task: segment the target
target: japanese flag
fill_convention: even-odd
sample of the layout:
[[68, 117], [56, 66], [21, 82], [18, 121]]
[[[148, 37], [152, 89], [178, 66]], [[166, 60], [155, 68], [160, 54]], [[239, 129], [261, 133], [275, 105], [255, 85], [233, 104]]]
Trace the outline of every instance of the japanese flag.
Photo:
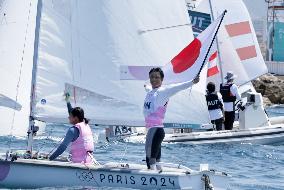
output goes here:
[[[216, 34], [218, 27], [224, 16], [225, 12], [220, 16], [212, 23], [201, 33], [187, 46], [177, 55], [168, 63], [161, 68], [164, 72], [165, 76], [163, 82], [164, 84], [168, 84], [185, 82], [193, 80], [200, 72], [202, 68], [207, 61], [207, 54], [209, 51], [210, 46], [214, 39], [214, 35]], [[120, 80], [148, 80], [148, 74], [150, 69], [155, 66], [120, 66]]]
[[165, 76], [163, 83], [168, 84], [185, 82], [193, 80], [200, 72], [204, 65], [204, 61], [206, 61], [206, 57], [215, 34], [224, 14], [222, 14], [201, 33], [186, 47], [167, 64], [162, 68], [164, 72]]

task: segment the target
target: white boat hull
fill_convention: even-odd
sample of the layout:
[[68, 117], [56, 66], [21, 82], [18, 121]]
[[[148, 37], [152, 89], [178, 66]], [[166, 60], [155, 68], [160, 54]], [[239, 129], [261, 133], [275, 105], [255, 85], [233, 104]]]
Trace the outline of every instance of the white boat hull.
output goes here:
[[[268, 127], [253, 128], [245, 130], [241, 130], [237, 128], [233, 130], [229, 131], [204, 131], [200, 132], [182, 133], [176, 133], [172, 134], [167, 133], [163, 142], [170, 143], [196, 144], [202, 144], [225, 143], [241, 143], [264, 144], [284, 144], [284, 124], [277, 124], [272, 126]], [[141, 143], [145, 143], [145, 135], [137, 135], [133, 134], [130, 136], [125, 136], [120, 139], [129, 142]], [[118, 138], [113, 138], [116, 139]]]
[[184, 143], [189, 144], [201, 144], [224, 143], [242, 143], [265, 144], [279, 144], [284, 143], [284, 125], [275, 125], [272, 127], [267, 127], [253, 128], [245, 130], [241, 130], [237, 129], [230, 131], [219, 131], [201, 132], [183, 133], [166, 135], [164, 142]]
[[52, 187], [71, 187], [75, 186], [86, 187], [116, 187], [146, 189], [192, 189], [197, 190], [204, 189], [205, 183], [201, 178], [204, 174], [209, 176], [211, 183], [214, 187], [215, 190], [224, 190], [228, 187], [229, 177], [224, 173], [212, 171], [195, 171], [183, 169], [164, 167], [162, 172], [146, 169], [145, 165], [131, 164], [128, 165], [119, 163], [111, 163], [100, 166], [87, 166], [83, 164], [78, 164], [66, 162], [50, 161], [23, 159], [21, 159], [13, 162], [0, 160], [0, 187], [13, 188], [29, 188]]

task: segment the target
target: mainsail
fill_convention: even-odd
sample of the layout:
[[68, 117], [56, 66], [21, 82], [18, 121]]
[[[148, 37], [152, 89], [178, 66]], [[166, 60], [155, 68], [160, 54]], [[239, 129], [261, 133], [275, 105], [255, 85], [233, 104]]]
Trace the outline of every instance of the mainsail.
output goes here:
[[0, 111], [1, 118], [0, 125], [0, 135], [11, 135], [22, 136], [26, 135], [27, 129], [29, 125], [30, 105], [30, 101], [31, 83], [33, 62], [35, 27], [35, 22], [37, 6], [37, 1], [23, 0], [19, 1], [15, 0], [10, 0], [8, 1], [1, 1], [0, 8], [0, 59], [1, 57], [0, 66], [0, 75], [1, 85], [0, 92], [1, 96]]
[[[43, 0], [42, 5], [38, 44], [38, 54], [35, 91], [34, 116], [39, 119], [46, 121], [66, 122], [67, 114], [66, 106], [62, 96], [65, 89], [71, 93], [73, 100], [71, 104], [84, 107], [87, 117], [91, 118], [93, 123], [108, 125], [121, 125], [144, 126], [142, 111], [143, 100], [145, 96], [144, 81], [120, 81], [120, 70], [122, 66], [162, 66], [169, 61], [189, 43], [194, 39], [184, 0], [155, 0], [148, 3], [142, 0], [76, 1], [61, 1]], [[207, 107], [204, 97], [205, 80], [191, 90], [179, 93], [169, 101], [167, 116], [165, 122], [172, 126], [176, 123], [181, 124], [197, 124], [208, 123]], [[200, 76], [206, 78], [206, 71]]]

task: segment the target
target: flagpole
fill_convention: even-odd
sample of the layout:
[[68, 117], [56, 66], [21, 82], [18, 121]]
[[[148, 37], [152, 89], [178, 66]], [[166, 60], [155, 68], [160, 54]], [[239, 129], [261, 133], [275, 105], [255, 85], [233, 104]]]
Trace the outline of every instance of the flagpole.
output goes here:
[[217, 29], [215, 33], [208, 49], [205, 57], [202, 64], [200, 69], [197, 75], [198, 76], [200, 74], [203, 67], [206, 61], [211, 48], [216, 37], [222, 22], [227, 11], [226, 9], [223, 13], [222, 17], [219, 24], [218, 25]]
[[[216, 38], [216, 44], [218, 52], [217, 55], [218, 53], [218, 57], [219, 61], [216, 63], [219, 65], [220, 71], [221, 83], [224, 83], [223, 71], [222, 64], [222, 60], [220, 55], [221, 55], [219, 44], [219, 41], [217, 36]], [[210, 10], [212, 17], [212, 21], [216, 20], [215, 19], [214, 16], [212, 3], [211, 0], [209, 0]]]

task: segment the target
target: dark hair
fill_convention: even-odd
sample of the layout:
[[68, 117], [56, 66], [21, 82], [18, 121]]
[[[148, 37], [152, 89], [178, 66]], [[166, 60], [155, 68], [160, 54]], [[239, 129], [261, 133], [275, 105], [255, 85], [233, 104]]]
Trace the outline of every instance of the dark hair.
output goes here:
[[89, 121], [89, 120], [84, 117], [84, 111], [83, 109], [79, 107], [76, 107], [72, 109], [71, 114], [73, 117], [78, 117], [79, 121], [82, 122], [84, 121], [87, 125]]
[[209, 93], [211, 93], [215, 91], [215, 84], [213, 82], [209, 82], [207, 85], [207, 89]]
[[162, 80], [164, 79], [164, 73], [162, 69], [158, 67], [154, 68], [152, 68], [149, 73], [149, 77], [151, 73], [155, 72], [159, 72]]
[[227, 82], [233, 82], [235, 80], [233, 79], [228, 79]]

